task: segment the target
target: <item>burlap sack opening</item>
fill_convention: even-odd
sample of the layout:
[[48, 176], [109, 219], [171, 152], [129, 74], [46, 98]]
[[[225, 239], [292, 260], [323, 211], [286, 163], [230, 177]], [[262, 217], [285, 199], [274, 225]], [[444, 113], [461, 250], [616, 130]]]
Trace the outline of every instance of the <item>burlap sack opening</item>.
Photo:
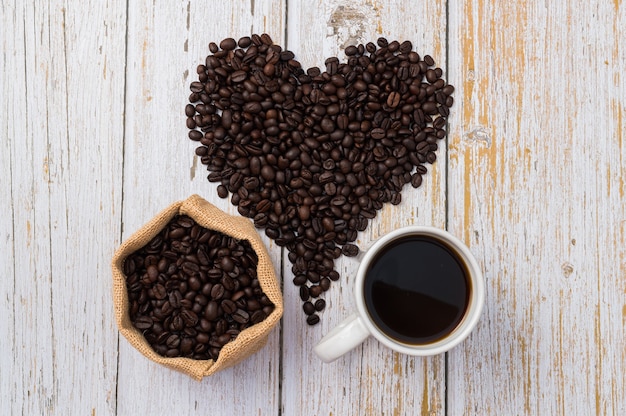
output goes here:
[[[263, 347], [267, 341], [268, 335], [281, 318], [283, 311], [282, 296], [272, 263], [264, 244], [252, 223], [248, 219], [227, 214], [197, 195], [193, 195], [184, 201], [175, 202], [152, 219], [123, 243], [115, 253], [112, 261], [113, 283], [113, 295], [115, 314], [120, 332], [137, 350], [152, 361], [187, 374], [199, 381], [204, 377], [237, 364]], [[167, 358], [157, 354], [131, 322], [129, 314], [129, 303], [125, 276], [123, 272], [123, 262], [132, 253], [144, 246], [163, 229], [172, 218], [178, 214], [190, 216], [200, 225], [208, 229], [221, 232], [234, 238], [248, 240], [258, 256], [257, 274], [262, 290], [275, 305], [275, 309], [265, 320], [242, 331], [237, 337], [222, 348], [217, 360], [195, 360], [188, 358]]]

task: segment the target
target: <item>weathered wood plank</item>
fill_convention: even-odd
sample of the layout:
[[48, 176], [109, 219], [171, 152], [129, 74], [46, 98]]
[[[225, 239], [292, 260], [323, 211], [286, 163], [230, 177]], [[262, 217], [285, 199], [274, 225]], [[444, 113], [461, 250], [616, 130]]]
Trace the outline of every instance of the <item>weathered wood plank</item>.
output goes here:
[[[26, 338], [31, 329], [25, 327], [25, 321], [15, 319], [17, 313], [27, 313], [26, 302], [33, 303], [27, 284], [33, 281], [34, 269], [32, 256], [23, 255], [17, 259], [16, 252], [29, 254], [32, 241], [32, 210], [28, 202], [32, 197], [33, 170], [27, 158], [32, 147], [32, 135], [30, 142], [25, 139], [24, 128], [27, 118], [26, 101], [23, 97], [26, 86], [25, 15], [24, 7], [13, 4], [6, 4], [0, 17], [5, 30], [1, 38], [4, 55], [0, 62], [1, 75], [0, 90], [1, 101], [0, 122], [2, 148], [0, 157], [2, 205], [0, 251], [0, 264], [2, 276], [0, 280], [0, 295], [3, 315], [0, 319], [0, 349], [2, 353], [0, 360], [0, 390], [4, 399], [1, 406], [4, 414], [16, 414], [30, 407], [24, 393], [25, 387], [40, 383], [35, 377], [39, 374], [29, 373], [23, 363], [32, 363], [36, 353], [26, 350]], [[14, 169], [22, 169], [18, 174], [13, 175]], [[29, 282], [22, 283], [26, 275]], [[18, 276], [16, 269], [21, 271]]]
[[[116, 328], [111, 306], [110, 259], [120, 236], [122, 185], [121, 178], [123, 141], [126, 4], [114, 0], [49, 5], [48, 20], [58, 33], [52, 37], [53, 46], [50, 58], [51, 74], [47, 81], [50, 96], [48, 132], [52, 137], [48, 146], [50, 208], [50, 242], [52, 247], [53, 297], [52, 310], [55, 340], [56, 394], [58, 399], [54, 413], [62, 414], [77, 413], [114, 414], [116, 410], [117, 356]], [[66, 116], [56, 115], [59, 107]], [[84, 380], [97, 380], [91, 384]]]
[[[336, 261], [336, 268], [343, 276], [324, 296], [328, 306], [321, 316], [321, 323], [311, 328], [305, 322], [298, 293], [292, 282], [291, 266], [286, 258], [285, 287], [284, 350], [283, 414], [295, 415], [420, 414], [445, 414], [445, 370], [444, 355], [428, 358], [413, 358], [393, 353], [371, 338], [364, 345], [331, 364], [323, 364], [313, 353], [312, 348], [325, 333], [338, 324], [354, 310], [352, 276], [356, 273], [358, 261], [342, 258]], [[345, 1], [328, 1], [324, 2], [298, 2], [289, 4], [287, 47], [293, 51], [305, 68], [316, 65], [323, 69], [325, 59], [334, 55], [344, 60], [343, 48], [351, 44], [366, 43], [384, 35], [387, 39], [410, 40], [420, 55], [430, 54], [445, 70], [445, 2], [437, 1], [423, 4], [418, 7], [407, 2]], [[402, 192], [402, 203], [397, 206], [386, 206], [370, 224], [367, 230], [359, 235], [357, 243], [363, 248], [387, 232], [403, 225], [424, 224], [445, 227], [445, 162], [434, 165], [424, 179], [424, 185], [416, 190], [407, 185]], [[445, 161], [445, 148], [438, 151], [439, 160]]]
[[118, 156], [122, 142], [124, 56], [115, 53], [124, 49], [125, 5], [104, 3], [66, 6], [60, 1], [47, 4], [20, 4], [3, 6], [11, 44], [5, 46], [7, 61], [3, 73], [3, 88], [7, 93], [7, 133], [10, 161], [13, 232], [12, 250], [7, 252], [7, 265], [14, 265], [13, 273], [6, 280], [10, 287], [13, 283], [12, 304], [9, 316], [13, 323], [11, 338], [12, 345], [3, 356], [12, 370], [12, 376], [3, 377], [10, 393], [11, 414], [114, 413], [117, 369], [117, 344], [110, 305], [109, 255], [119, 235], [121, 193], [120, 182], [112, 173], [120, 170], [121, 160]]
[[450, 354], [449, 403], [451, 414], [620, 414], [625, 408], [624, 389], [624, 217], [624, 127], [621, 121], [624, 103], [624, 10], [620, 2], [575, 2], [546, 6], [536, 3], [501, 3], [481, 1], [453, 3], [450, 8], [450, 71], [460, 109], [451, 119], [449, 187], [450, 230], [463, 236], [484, 267], [487, 284], [487, 303], [482, 322], [468, 342]]
[[[220, 200], [216, 193], [216, 184], [208, 183], [206, 169], [194, 154], [195, 145], [187, 137], [184, 110], [190, 93], [189, 84], [197, 79], [196, 68], [209, 53], [208, 44], [212, 41], [218, 42], [225, 38], [268, 32], [278, 42], [283, 40], [285, 3], [279, 0], [257, 1], [197, 3], [186, 1], [158, 1], [154, 3], [133, 3], [129, 10], [128, 53], [127, 71], [124, 186], [123, 234], [126, 238], [159, 211], [171, 203], [197, 193], [226, 211], [238, 215], [236, 209], [226, 200]], [[280, 332], [278, 327], [271, 335], [265, 348], [239, 365], [210, 377], [199, 383], [186, 376], [154, 364], [132, 349], [125, 339], [120, 339], [118, 414], [210, 414], [223, 415], [278, 414], [280, 375]], [[266, 240], [276, 266], [280, 268], [280, 249]]]

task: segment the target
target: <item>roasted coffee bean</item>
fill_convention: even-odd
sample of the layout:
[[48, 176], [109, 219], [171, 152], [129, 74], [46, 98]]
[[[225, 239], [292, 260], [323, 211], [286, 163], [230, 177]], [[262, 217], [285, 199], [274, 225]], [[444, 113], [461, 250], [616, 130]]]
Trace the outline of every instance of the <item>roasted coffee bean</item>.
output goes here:
[[262, 310], [257, 310], [253, 312], [251, 318], [250, 316], [250, 320], [252, 324], [256, 324], [262, 322], [266, 317], [266, 315], [264, 311]]
[[228, 189], [223, 185], [219, 185], [217, 189], [218, 196], [221, 198], [226, 198], [228, 195]]
[[391, 108], [395, 108], [399, 105], [401, 97], [400, 93], [396, 91], [390, 93], [387, 99], [386, 104]]
[[327, 277], [325, 277], [321, 279], [319, 283], [319, 287], [323, 290], [321, 291], [326, 291], [330, 288], [331, 282], [331, 280]]
[[300, 299], [301, 297], [302, 301], [306, 301], [310, 298], [309, 289], [306, 285], [302, 285], [301, 287], [300, 285]]
[[316, 314], [310, 314], [306, 319], [307, 324], [312, 326], [318, 324], [320, 320], [319, 316]]
[[223, 273], [220, 269], [214, 268], [212, 268], [207, 271], [207, 277], [212, 281], [221, 279]]
[[193, 311], [186, 309], [185, 309], [181, 311], [180, 315], [182, 318], [186, 326], [191, 327], [196, 325], [198, 321], [198, 317], [197, 316]]
[[296, 275], [293, 280], [294, 285], [299, 286], [303, 285], [304, 284], [307, 282], [307, 275], [303, 274], [298, 274], [300, 275]]
[[[288, 259], [293, 265], [294, 279], [304, 302], [326, 290], [340, 276], [332, 268], [338, 255], [355, 256], [359, 248], [352, 243], [385, 203], [400, 204], [403, 185], [420, 186], [426, 171], [425, 164], [436, 162], [437, 142], [445, 137], [454, 88], [441, 78], [443, 72], [429, 54], [422, 57], [412, 50], [412, 42], [381, 39], [361, 45], [349, 45], [344, 50], [348, 62], [332, 57], [325, 61], [325, 71], [318, 68], [303, 69], [292, 52], [273, 44], [269, 35], [255, 35], [235, 41], [231, 38], [208, 45], [211, 53], [197, 69], [198, 79], [190, 84], [192, 94], [184, 112], [190, 131], [189, 137], [202, 145], [195, 151], [209, 171], [208, 181], [218, 182], [218, 196], [225, 198], [231, 193], [231, 203], [238, 206], [239, 213], [252, 219], [256, 227], [265, 229], [265, 234], [288, 251]], [[209, 282], [221, 284], [224, 291], [219, 300], [229, 298], [236, 289], [224, 288], [221, 274], [240, 272], [239, 263], [218, 259], [213, 269], [204, 271]], [[178, 254], [197, 249], [188, 245], [185, 230], [176, 232], [180, 241], [170, 243], [169, 251]], [[207, 266], [205, 256], [198, 255], [198, 263]], [[185, 272], [200, 274], [187, 265]]]
[[230, 272], [234, 269], [235, 265], [235, 264], [232, 258], [228, 256], [223, 256], [220, 262], [222, 269], [226, 272]]
[[305, 301], [303, 305], [303, 310], [306, 315], [311, 315], [315, 312], [315, 308], [313, 304], [309, 301]]
[[308, 290], [310, 297], [316, 298], [320, 296], [320, 295], [323, 291], [322, 287], [318, 285], [312, 285], [312, 286], [308, 288]]
[[250, 318], [250, 316], [248, 312], [240, 308], [239, 307], [232, 315], [232, 319], [236, 322], [240, 323], [241, 324], [245, 324], [249, 322]]
[[321, 311], [325, 308], [326, 304], [326, 301], [323, 299], [317, 299], [314, 305], [314, 309], [319, 312], [320, 311]]
[[348, 243], [349, 244], [344, 244], [342, 248], [342, 254], [343, 254], [348, 257], [353, 257], [359, 254], [359, 249], [356, 245]]
[[231, 38], [227, 38], [223, 40], [222, 40], [219, 45], [220, 49], [226, 50], [230, 50], [235, 49], [235, 48], [237, 44], [235, 40]]
[[217, 359], [220, 348], [249, 326], [262, 322], [274, 309], [273, 303], [261, 290], [256, 274], [257, 256], [247, 241], [239, 241], [215, 231], [202, 228], [189, 217], [176, 215], [163, 230], [144, 247], [131, 254], [124, 262], [128, 293], [131, 302], [130, 311], [131, 321], [158, 354], [169, 357], [186, 357], [196, 359]]
[[167, 338], [166, 343], [167, 347], [171, 349], [177, 348], [180, 344], [180, 339], [178, 335], [174, 334], [172, 334]]
[[224, 296], [225, 290], [224, 286], [222, 284], [218, 283], [213, 286], [211, 292], [210, 296], [211, 294], [212, 299], [219, 300]]
[[210, 301], [207, 305], [205, 309], [204, 315], [207, 320], [209, 321], [213, 321], [218, 317], [219, 313], [219, 305], [217, 301]]
[[237, 309], [237, 305], [233, 301], [229, 299], [226, 299], [221, 302], [221, 306], [224, 312], [228, 314], [230, 314], [234, 313]]
[[180, 307], [181, 306], [181, 302], [183, 298], [181, 292], [178, 290], [174, 290], [168, 293], [168, 300], [171, 306], [176, 309]]
[[137, 329], [141, 330], [145, 330], [150, 329], [153, 325], [153, 321], [151, 317], [147, 316], [140, 316], [134, 321], [134, 325]]
[[422, 110], [427, 114], [432, 115], [437, 113], [437, 103], [435, 102], [430, 101], [425, 103], [422, 106]]
[[152, 287], [152, 292], [155, 299], [160, 299], [158, 300], [165, 299], [168, 295], [166, 288], [162, 285], [162, 284], [158, 283]]
[[371, 131], [371, 137], [374, 139], [381, 139], [385, 137], [386, 135], [385, 130], [381, 128], [376, 128]]
[[411, 184], [414, 188], [418, 188], [421, 185], [422, 181], [422, 176], [420, 173], [416, 172], [412, 174], [411, 179]]
[[237, 43], [240, 48], [246, 48], [252, 44], [251, 38], [247, 36], [244, 36], [239, 39]]

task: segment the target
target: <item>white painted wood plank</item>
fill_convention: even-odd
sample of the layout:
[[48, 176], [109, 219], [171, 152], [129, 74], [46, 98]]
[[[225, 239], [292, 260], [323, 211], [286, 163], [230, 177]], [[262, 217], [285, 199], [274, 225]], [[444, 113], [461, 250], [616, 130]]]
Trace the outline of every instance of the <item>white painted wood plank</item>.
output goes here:
[[[189, 84], [197, 79], [196, 68], [207, 57], [209, 41], [218, 42], [227, 37], [238, 37], [268, 31], [276, 41], [281, 42], [284, 31], [284, 1], [246, 1], [202, 3], [185, 1], [167, 1], [132, 3], [129, 7], [129, 19], [126, 106], [126, 144], [124, 154], [124, 189], [123, 234], [126, 238], [159, 211], [171, 203], [196, 193], [230, 213], [237, 214], [235, 207], [217, 197], [216, 185], [207, 181], [207, 171], [194, 154], [195, 144], [188, 139], [184, 111], [190, 93]], [[278, 414], [280, 375], [280, 329], [275, 328], [265, 348], [238, 365], [198, 382], [187, 376], [152, 363], [131, 348], [125, 339], [120, 340], [118, 414], [214, 414], [219, 415]], [[267, 244], [279, 273], [280, 261], [280, 248]]]
[[[25, 70], [26, 64], [24, 42], [24, 9], [11, 4], [3, 8], [3, 12], [0, 16], [2, 27], [6, 28], [0, 36], [4, 58], [0, 60], [0, 138], [0, 174], [2, 178], [0, 182], [0, 207], [2, 214], [0, 218], [0, 279], [0, 349], [0, 394], [3, 398], [0, 408], [3, 414], [14, 414], [26, 407], [25, 398], [22, 393], [22, 386], [29, 383], [23, 379], [24, 369], [16, 360], [19, 354], [23, 356], [22, 347], [18, 347], [16, 325], [21, 331], [22, 324], [15, 321], [16, 303], [20, 304], [24, 296], [18, 296], [18, 290], [22, 291], [23, 287], [17, 281], [16, 266], [24, 268], [24, 259], [15, 259], [15, 249], [24, 252], [23, 248], [32, 242], [31, 229], [26, 226], [31, 217], [30, 213], [21, 206], [17, 206], [13, 192], [30, 192], [26, 187], [30, 177], [30, 168], [19, 174], [23, 178], [18, 185], [13, 176], [13, 169], [16, 165], [12, 161], [16, 155], [23, 161], [21, 153], [26, 146], [23, 139], [26, 120], [26, 102], [22, 95], [26, 87]], [[31, 266], [27, 263], [27, 269], [21, 269], [20, 277], [32, 273]], [[18, 203], [23, 205], [24, 199], [20, 198]], [[18, 143], [14, 143], [15, 138], [19, 138]], [[13, 212], [19, 207], [17, 215]], [[16, 234], [15, 226], [19, 227]], [[17, 145], [19, 149], [12, 150]]]
[[[53, 297], [52, 310], [55, 340], [55, 369], [57, 402], [54, 412], [60, 414], [84, 413], [99, 414], [116, 414], [117, 364], [117, 337], [111, 299], [110, 259], [120, 239], [122, 184], [121, 177], [123, 140], [126, 3], [108, 0], [50, 5], [46, 17], [55, 33], [51, 38], [50, 73], [47, 83], [49, 114], [48, 130], [51, 137], [48, 147], [50, 210]], [[64, 116], [57, 115], [58, 108], [63, 109]]]
[[546, 6], [536, 3], [504, 4], [480, 1], [450, 4], [450, 72], [463, 108], [451, 118], [449, 194], [450, 229], [462, 235], [484, 267], [487, 284], [487, 303], [483, 319], [467, 343], [450, 354], [449, 414], [559, 414], [563, 415], [622, 414], [625, 408], [624, 277], [625, 259], [623, 158], [626, 153], [623, 143], [624, 69], [625, 55], [619, 41], [624, 39], [624, 9], [619, 3], [577, 2]]
[[49, 198], [46, 177], [47, 128], [46, 101], [40, 98], [38, 91], [45, 86], [46, 68], [45, 62], [38, 63], [35, 59], [37, 47], [50, 48], [47, 25], [40, 29], [43, 11], [21, 5], [15, 5], [15, 25], [22, 31], [16, 36], [14, 70], [20, 70], [15, 79], [7, 80], [7, 87], [15, 103], [11, 128], [16, 130], [10, 139], [11, 151], [11, 162], [13, 198], [14, 262], [14, 300], [11, 318], [14, 323], [13, 354], [7, 358], [14, 374], [10, 392], [12, 411], [27, 414], [43, 414], [51, 411], [56, 402], [55, 394], [54, 337], [50, 312], [52, 304], [51, 251], [50, 247]]
[[[353, 278], [359, 263], [352, 259], [342, 258], [336, 261], [336, 268], [343, 276], [324, 296], [328, 306], [321, 316], [321, 323], [313, 327], [306, 325], [298, 292], [292, 282], [291, 264], [286, 258], [285, 285], [284, 352], [283, 413], [288, 415], [445, 414], [445, 370], [444, 355], [428, 358], [413, 358], [391, 352], [372, 339], [367, 340], [365, 344], [331, 364], [323, 364], [314, 354], [312, 349], [322, 336], [355, 310]], [[387, 39], [410, 40], [420, 55], [431, 54], [445, 70], [445, 2], [431, 2], [417, 6], [408, 2], [336, 1], [319, 2], [291, 2], [288, 11], [288, 47], [305, 68], [316, 65], [323, 69], [325, 59], [334, 55], [344, 59], [343, 49], [350, 44], [366, 43], [384, 35]], [[407, 185], [402, 192], [403, 202], [397, 206], [387, 205], [370, 224], [367, 230], [359, 235], [357, 243], [364, 247], [390, 230], [409, 224], [424, 224], [445, 227], [445, 163], [436, 163], [425, 177], [423, 186], [416, 190]], [[437, 152], [441, 161], [446, 160], [443, 147]]]
[[[9, 99], [4, 118], [10, 153], [11, 192], [9, 200], [13, 203], [13, 241], [7, 264], [14, 264], [14, 273], [6, 279], [13, 284], [12, 305], [8, 314], [12, 345], [2, 357], [10, 362], [11, 375], [3, 378], [3, 402], [16, 414], [114, 413], [115, 407], [117, 343], [110, 306], [109, 256], [119, 236], [120, 200], [119, 185], [116, 193], [111, 172], [119, 171], [122, 163], [116, 154], [121, 148], [124, 56], [115, 55], [123, 46], [125, 8], [99, 3], [97, 7], [88, 3], [67, 7], [58, 2], [44, 5], [7, 5], [7, 22], [12, 43], [2, 46], [8, 59], [3, 76], [3, 87]], [[88, 10], [91, 20], [84, 20]], [[108, 60], [100, 54], [110, 53]]]

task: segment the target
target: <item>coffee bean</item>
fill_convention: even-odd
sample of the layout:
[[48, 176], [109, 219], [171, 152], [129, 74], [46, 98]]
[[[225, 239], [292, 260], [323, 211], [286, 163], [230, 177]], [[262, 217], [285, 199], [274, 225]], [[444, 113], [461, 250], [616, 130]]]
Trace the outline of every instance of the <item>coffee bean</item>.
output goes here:
[[400, 102], [401, 97], [399, 93], [396, 91], [390, 93], [388, 97], [386, 102], [389, 107], [394, 108], [398, 106]]
[[140, 316], [134, 321], [134, 325], [137, 329], [141, 330], [145, 330], [150, 329], [153, 325], [153, 321], [151, 317], [147, 316]]
[[207, 320], [209, 321], [213, 321], [218, 317], [219, 311], [219, 307], [218, 302], [214, 301], [210, 301], [206, 306], [204, 315]]
[[237, 309], [236, 303], [229, 299], [224, 299], [221, 303], [222, 308], [225, 313], [230, 314], [234, 313]]
[[422, 175], [416, 172], [417, 173], [413, 173], [411, 177], [411, 184], [414, 188], [418, 188], [421, 185], [422, 181]]
[[219, 45], [220, 49], [225, 50], [231, 50], [235, 49], [236, 45], [237, 45], [236, 41], [232, 38], [227, 38], [222, 41], [221, 41]]
[[266, 317], [266, 315], [264, 311], [262, 310], [257, 310], [253, 312], [250, 318], [251, 323], [256, 324], [262, 322]]
[[348, 257], [353, 257], [359, 254], [359, 247], [353, 244], [344, 244], [342, 248], [342, 254], [343, 254]]
[[371, 131], [371, 137], [374, 139], [381, 139], [385, 137], [385, 130], [381, 128], [376, 128]]
[[326, 301], [323, 299], [317, 299], [314, 305], [314, 309], [319, 312], [320, 311], [322, 311], [326, 306]]
[[308, 290], [310, 296], [314, 298], [316, 298], [320, 296], [323, 290], [319, 285], [312, 285]]
[[316, 314], [311, 314], [313, 315], [309, 315], [306, 320], [307, 324], [312, 326], [318, 324], [320, 320], [319, 316]]
[[180, 339], [178, 335], [174, 334], [173, 334], [169, 336], [166, 341], [166, 344], [169, 349], [173, 349], [177, 348], [180, 344]]
[[447, 95], [445, 96], [450, 96], [454, 91], [454, 86], [447, 84], [449, 85], [444, 86], [442, 89], [443, 94]]
[[242, 37], [238, 40], [237, 45], [241, 48], [246, 48], [252, 44], [251, 38], [247, 36], [243, 36], [245, 37]]
[[300, 285], [300, 297], [302, 301], [306, 301], [308, 300], [310, 296], [309, 293], [309, 289], [306, 285], [302, 285], [301, 287]]
[[432, 115], [437, 113], [437, 104], [438, 103], [429, 101], [429, 102], [424, 103], [422, 106], [422, 110], [427, 114]]
[[155, 299], [159, 299], [160, 300], [165, 299], [168, 295], [166, 288], [165, 288], [162, 284], [158, 283], [152, 287], [152, 292]]
[[300, 275], [295, 276], [293, 280], [294, 285], [299, 286], [300, 286], [306, 283], [307, 281], [307, 275], [303, 274], [298, 274]]
[[242, 309], [237, 309], [232, 315], [233, 320], [241, 324], [245, 324], [249, 322], [250, 318], [250, 316], [248, 312]]
[[229, 272], [233, 270], [235, 266], [234, 262], [232, 258], [228, 256], [223, 256], [220, 262], [222, 268], [225, 272]]
[[413, 46], [411, 42], [407, 40], [407, 41], [402, 42], [399, 47], [399, 51], [404, 54], [410, 53], [413, 47]]
[[268, 34], [264, 33], [265, 34], [260, 35], [261, 42], [266, 45], [272, 45], [273, 43], [272, 39], [271, 38]]
[[326, 291], [330, 288], [331, 282], [331, 280], [327, 277], [325, 277], [321, 279], [319, 283], [319, 287], [320, 287], [322, 291]]
[[198, 317], [193, 311], [185, 309], [181, 311], [180, 315], [184, 322], [186, 326], [190, 327], [195, 326], [198, 322]]
[[274, 180], [275, 176], [275, 172], [273, 168], [269, 165], [263, 165], [261, 169], [261, 174], [262, 178], [266, 181], [270, 181]]
[[309, 301], [305, 301], [307, 302], [304, 302], [303, 307], [304, 313], [307, 315], [311, 315], [315, 312], [315, 308], [313, 304]]
[[214, 285], [211, 291], [211, 297], [216, 300], [222, 299], [223, 295], [224, 297], [225, 290], [223, 285], [218, 283], [219, 284]]

